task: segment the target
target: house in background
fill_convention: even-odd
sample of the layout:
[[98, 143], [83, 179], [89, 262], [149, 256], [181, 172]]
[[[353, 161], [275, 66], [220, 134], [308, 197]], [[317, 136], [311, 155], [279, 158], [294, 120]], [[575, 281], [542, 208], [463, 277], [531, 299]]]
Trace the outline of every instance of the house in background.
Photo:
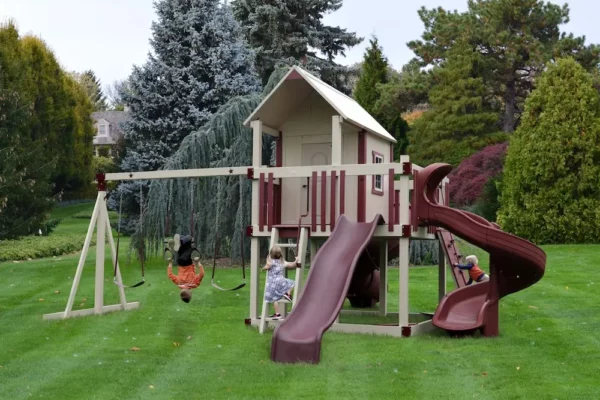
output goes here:
[[116, 154], [116, 148], [123, 136], [123, 123], [129, 119], [129, 113], [126, 111], [102, 111], [98, 112], [94, 112], [92, 116], [96, 133], [93, 140], [94, 152], [95, 156], [99, 156], [99, 149], [103, 147], [108, 148], [108, 155], [112, 156]]

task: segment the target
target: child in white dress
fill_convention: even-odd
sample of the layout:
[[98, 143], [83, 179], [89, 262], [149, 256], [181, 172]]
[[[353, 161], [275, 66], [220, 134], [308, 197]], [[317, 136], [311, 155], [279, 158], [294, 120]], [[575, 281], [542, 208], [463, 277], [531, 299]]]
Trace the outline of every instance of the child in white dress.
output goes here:
[[285, 277], [284, 272], [285, 268], [297, 268], [301, 266], [297, 257], [294, 262], [286, 262], [283, 258], [281, 248], [278, 246], [274, 246], [269, 253], [266, 264], [262, 270], [268, 271], [265, 293], [265, 300], [271, 303], [274, 303], [275, 314], [271, 315], [271, 318], [277, 319], [281, 317], [281, 315], [278, 311], [278, 306], [277, 301], [282, 299], [292, 302], [291, 291], [295, 285], [294, 281]]

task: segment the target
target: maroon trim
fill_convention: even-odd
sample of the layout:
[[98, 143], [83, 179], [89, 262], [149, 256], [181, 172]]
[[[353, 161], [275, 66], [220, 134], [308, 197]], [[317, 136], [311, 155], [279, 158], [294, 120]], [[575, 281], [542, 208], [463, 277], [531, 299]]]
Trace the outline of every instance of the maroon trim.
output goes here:
[[252, 237], [253, 235], [253, 227], [252, 225], [248, 225], [246, 228], [246, 236], [248, 237]]
[[337, 177], [337, 172], [332, 170], [331, 175], [331, 191], [330, 198], [331, 196], [330, 203], [330, 226], [332, 232], [335, 228], [336, 214], [336, 199]]
[[[395, 172], [392, 167], [389, 171], [389, 180], [388, 184], [389, 188], [388, 199], [388, 231], [393, 232], [394, 227], [393, 227], [395, 219], [394, 216], [395, 207], [394, 206], [395, 195], [394, 184], [394, 180]], [[382, 178], [383, 181], [383, 175]]]
[[311, 227], [313, 232], [315, 232], [317, 227], [316, 223], [317, 223], [316, 219], [317, 201], [317, 172], [313, 171], [312, 175], [311, 188], [312, 192], [311, 195], [312, 199], [311, 203]]
[[411, 175], [412, 173], [412, 166], [411, 162], [404, 162], [402, 166], [403, 166], [403, 168], [402, 173], [405, 175]]
[[259, 231], [263, 232], [265, 223], [265, 192], [264, 194], [265, 186], [265, 177], [264, 173], [260, 173], [259, 178], [259, 219], [258, 223], [259, 227]]
[[340, 171], [340, 215], [343, 215], [345, 212], [345, 180], [346, 174], [344, 170]]
[[[362, 175], [358, 177], [358, 190], [357, 213], [357, 222], [365, 222], [366, 218], [366, 177]], [[366, 164], [366, 131], [360, 130], [358, 137], [358, 164]]]
[[97, 190], [100, 191], [106, 191], [106, 185], [105, 174], [103, 173], [97, 173], [96, 176], [97, 186]]
[[411, 206], [411, 223], [413, 227], [413, 231], [418, 231], [418, 221], [416, 211], [418, 206], [417, 202], [418, 196], [417, 198], [417, 193], [419, 189], [418, 185], [419, 183], [419, 179], [418, 177], [419, 173], [416, 169], [413, 173], [413, 186]]
[[247, 325], [251, 325], [251, 320], [250, 318], [246, 318], [245, 320], [244, 318], [244, 324]]
[[402, 225], [402, 237], [411, 237], [411, 225]]
[[254, 168], [248, 168], [247, 171], [247, 179], [254, 179]]
[[327, 177], [327, 173], [326, 171], [322, 171], [321, 176], [321, 200], [320, 198], [321, 204], [321, 231], [324, 232], [326, 227], [326, 205]]
[[291, 72], [286, 79], [287, 80], [300, 80], [305, 79], [295, 70]]
[[279, 183], [274, 185], [274, 214], [275, 212], [274, 220], [274, 224], [280, 224], [281, 222], [281, 214], [282, 216], [281, 210], [282, 206], [281, 202], [282, 196], [282, 190], [281, 179], [279, 179]]
[[267, 221], [269, 231], [271, 230], [274, 223], [274, 177], [273, 173], [268, 173], [268, 189], [267, 193], [268, 199], [268, 223]]
[[395, 224], [399, 224], [400, 222], [399, 213], [400, 215], [400, 192], [399, 190], [395, 190], [395, 199], [394, 201], [395, 205], [394, 222]]
[[412, 332], [412, 327], [410, 326], [406, 326], [402, 327], [402, 336], [405, 337], [410, 337]]
[[[383, 179], [383, 175], [381, 175], [382, 179], [381, 182], [382, 186], [381, 190], [377, 190], [375, 187], [375, 179], [377, 175], [372, 175], [372, 187], [371, 194], [382, 196], [384, 195]], [[381, 157], [382, 161], [383, 164], [384, 162], [384, 155], [381, 153], [374, 151], [372, 151], [372, 163], [376, 165], [375, 160], [376, 156], [377, 156]]]

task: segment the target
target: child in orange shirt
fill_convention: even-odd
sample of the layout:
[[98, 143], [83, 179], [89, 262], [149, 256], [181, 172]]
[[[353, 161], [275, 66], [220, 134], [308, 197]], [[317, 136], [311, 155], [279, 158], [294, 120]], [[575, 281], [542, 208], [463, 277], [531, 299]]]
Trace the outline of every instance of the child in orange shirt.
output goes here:
[[489, 281], [489, 276], [483, 271], [479, 268], [478, 264], [478, 260], [475, 255], [471, 255], [466, 257], [467, 265], [457, 264], [456, 263], [456, 267], [462, 270], [468, 270], [469, 276], [469, 280], [466, 285], [470, 285], [474, 282], [479, 283]]
[[[192, 246], [193, 240], [190, 235], [181, 237], [177, 233], [174, 239], [174, 249], [177, 255], [178, 275], [172, 274], [172, 260], [169, 260], [168, 269], [168, 277], [181, 289], [180, 296], [183, 302], [189, 303], [191, 299], [192, 295], [191, 289], [197, 288], [201, 283], [205, 274], [203, 266], [199, 262], [197, 257], [192, 262], [191, 254], [194, 249]], [[199, 269], [199, 273], [196, 275], [196, 265]]]

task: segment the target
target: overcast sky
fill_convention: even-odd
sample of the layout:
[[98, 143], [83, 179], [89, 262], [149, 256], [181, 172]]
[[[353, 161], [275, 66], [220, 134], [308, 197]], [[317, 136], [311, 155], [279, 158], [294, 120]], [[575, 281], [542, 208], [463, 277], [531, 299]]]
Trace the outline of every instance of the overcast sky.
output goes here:
[[[150, 49], [151, 23], [155, 17], [152, 0], [0, 0], [0, 20], [12, 19], [16, 21], [21, 33], [32, 33], [42, 38], [54, 51], [64, 68], [76, 71], [93, 69], [104, 84], [126, 78], [130, 73], [133, 65], [143, 64]], [[408, 41], [419, 38], [424, 29], [416, 11], [423, 5], [429, 8], [439, 6], [449, 9], [466, 10], [467, 0], [345, 0], [342, 9], [325, 17], [326, 24], [343, 26], [365, 38], [364, 43], [348, 51], [346, 59], [337, 59], [341, 63], [350, 64], [360, 61], [369, 37], [373, 34], [377, 35], [391, 64], [398, 69], [412, 57], [412, 52], [405, 46]], [[571, 21], [564, 29], [579, 35], [585, 35], [588, 43], [600, 43], [600, 27], [598, 21], [600, 3], [596, 0], [570, 0]], [[554, 0], [558, 4], [565, 4], [562, 0]]]

